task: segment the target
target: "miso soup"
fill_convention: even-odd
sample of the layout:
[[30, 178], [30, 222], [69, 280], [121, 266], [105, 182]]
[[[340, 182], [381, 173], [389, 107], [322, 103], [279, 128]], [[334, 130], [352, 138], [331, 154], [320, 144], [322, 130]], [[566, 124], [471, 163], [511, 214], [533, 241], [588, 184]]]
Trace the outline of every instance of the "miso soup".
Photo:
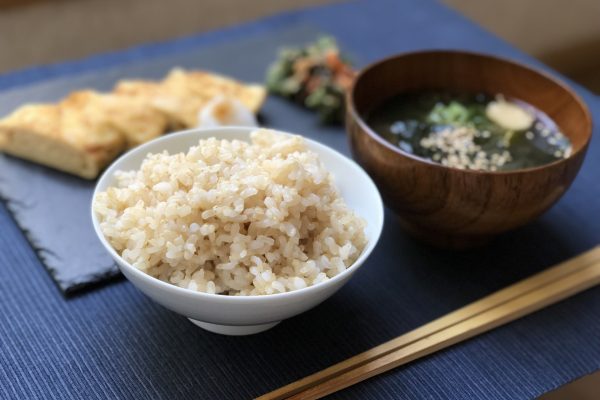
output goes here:
[[367, 122], [373, 130], [403, 151], [440, 164], [455, 168], [490, 171], [502, 171], [534, 167], [553, 162], [569, 156], [571, 152], [571, 143], [548, 116], [534, 107], [519, 100], [505, 99], [502, 95], [492, 96], [480, 94], [455, 93], [443, 91], [430, 91], [404, 94], [394, 97], [377, 108], [367, 116]]

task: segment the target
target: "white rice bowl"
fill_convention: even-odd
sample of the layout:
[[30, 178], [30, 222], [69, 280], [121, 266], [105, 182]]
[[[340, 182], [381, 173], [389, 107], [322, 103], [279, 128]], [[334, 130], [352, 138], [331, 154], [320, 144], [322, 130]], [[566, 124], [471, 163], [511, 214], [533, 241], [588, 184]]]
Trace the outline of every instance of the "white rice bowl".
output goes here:
[[348, 208], [335, 186], [331, 174], [326, 170], [316, 154], [306, 148], [303, 137], [282, 135], [263, 129], [251, 132], [251, 142], [210, 139], [202, 140], [185, 154], [148, 154], [138, 171], [119, 171], [115, 174], [117, 185], [97, 194], [93, 205], [102, 234], [126, 262], [151, 276], [181, 287], [200, 292], [234, 295], [266, 295], [296, 290], [325, 281], [342, 272], [356, 260], [366, 245], [365, 221]]

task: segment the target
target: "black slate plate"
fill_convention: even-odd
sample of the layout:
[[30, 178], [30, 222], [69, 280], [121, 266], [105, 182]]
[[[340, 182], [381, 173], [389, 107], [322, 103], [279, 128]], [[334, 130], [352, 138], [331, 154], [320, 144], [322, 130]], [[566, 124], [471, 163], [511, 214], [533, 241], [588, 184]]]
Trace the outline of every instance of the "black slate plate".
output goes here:
[[[119, 277], [119, 271], [96, 237], [91, 224], [90, 213], [91, 198], [95, 182], [88, 181], [27, 162], [0, 154], [0, 195], [51, 275], [63, 292], [68, 295], [77, 291]], [[320, 32], [308, 25], [281, 28], [277, 33], [264, 33], [219, 45], [212, 44], [210, 48], [201, 47], [183, 52], [86, 74], [57, 79], [0, 93], [0, 115], [5, 115], [23, 103], [32, 102], [54, 101], [77, 89], [92, 88], [99, 90], [109, 90], [120, 78], [142, 78], [159, 79], [175, 66], [213, 70], [249, 82], [263, 82], [266, 67], [273, 60], [280, 46], [299, 44], [314, 40]], [[289, 114], [284, 108], [295, 108], [278, 99], [269, 99], [263, 110], [264, 124], [277, 123], [285, 114], [290, 117], [283, 126], [290, 130], [295, 126], [313, 127], [315, 117], [297, 110]]]

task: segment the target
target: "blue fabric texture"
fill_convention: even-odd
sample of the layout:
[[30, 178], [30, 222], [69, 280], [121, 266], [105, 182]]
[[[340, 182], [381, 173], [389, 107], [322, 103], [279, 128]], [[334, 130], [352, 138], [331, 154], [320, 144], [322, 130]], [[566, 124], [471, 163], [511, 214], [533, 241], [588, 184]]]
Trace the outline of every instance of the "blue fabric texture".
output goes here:
[[[400, 229], [388, 211], [382, 240], [367, 263], [343, 289], [325, 303], [262, 334], [248, 337], [225, 337], [204, 332], [183, 318], [157, 305], [124, 280], [65, 300], [3, 205], [0, 209], [0, 399], [186, 398], [223, 399], [251, 398], [374, 346], [507, 285], [590, 248], [600, 242], [600, 184], [600, 145], [595, 137], [578, 178], [561, 201], [533, 224], [501, 236], [485, 248], [458, 254], [436, 250], [411, 240]], [[600, 340], [596, 340], [600, 326], [600, 289], [591, 289], [570, 299], [454, 347], [362, 383], [331, 397], [343, 399], [530, 399], [600, 368]], [[459, 48], [483, 51], [538, 64], [438, 3], [414, 0], [400, 1], [378, 0], [346, 3], [290, 13], [222, 31], [65, 64], [35, 68], [0, 76], [0, 88], [17, 90], [35, 82], [138, 65], [178, 56], [200, 48], [220, 46], [247, 37], [274, 34], [291, 26], [307, 24], [334, 35], [363, 63], [397, 52], [428, 48]], [[268, 126], [304, 133], [348, 154], [343, 129], [321, 127], [307, 113], [278, 99], [268, 99]], [[576, 87], [597, 119], [600, 114], [597, 97]]]

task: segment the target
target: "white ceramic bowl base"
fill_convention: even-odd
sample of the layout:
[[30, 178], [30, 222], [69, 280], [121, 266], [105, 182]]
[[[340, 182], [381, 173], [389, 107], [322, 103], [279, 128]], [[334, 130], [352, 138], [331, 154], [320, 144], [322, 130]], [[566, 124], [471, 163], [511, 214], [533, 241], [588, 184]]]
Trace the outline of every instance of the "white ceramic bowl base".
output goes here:
[[[127, 279], [146, 295], [165, 307], [188, 318], [196, 325], [211, 332], [229, 335], [248, 335], [264, 331], [274, 326], [281, 321], [306, 311], [322, 302], [340, 289], [365, 261], [375, 246], [380, 236], [383, 225], [383, 203], [375, 185], [367, 174], [353, 161], [339, 153], [317, 142], [306, 139], [309, 149], [319, 154], [320, 158], [326, 167], [334, 176], [336, 185], [348, 206], [367, 221], [366, 233], [368, 240], [368, 244], [354, 264], [341, 273], [325, 282], [292, 292], [261, 296], [226, 296], [192, 291], [159, 280], [148, 275], [134, 267], [124, 260], [120, 256], [104, 238], [93, 210], [92, 215], [94, 229], [106, 249], [112, 256]], [[133, 149], [114, 162], [104, 173], [97, 183], [94, 195], [115, 184], [114, 173], [119, 170], [137, 170], [148, 153], [157, 153], [166, 150], [171, 154], [185, 152], [192, 146], [197, 145], [200, 139], [213, 137], [231, 140], [235, 139], [248, 141], [250, 132], [256, 129], [247, 127], [214, 127], [216, 128], [195, 129], [164, 136]]]
[[274, 322], [265, 324], [253, 325], [235, 326], [231, 325], [222, 325], [214, 324], [206, 322], [198, 321], [190, 318], [189, 320], [194, 324], [208, 331], [219, 334], [234, 336], [239, 336], [250, 335], [262, 332], [267, 330], [275, 326], [282, 321], [278, 321]]

